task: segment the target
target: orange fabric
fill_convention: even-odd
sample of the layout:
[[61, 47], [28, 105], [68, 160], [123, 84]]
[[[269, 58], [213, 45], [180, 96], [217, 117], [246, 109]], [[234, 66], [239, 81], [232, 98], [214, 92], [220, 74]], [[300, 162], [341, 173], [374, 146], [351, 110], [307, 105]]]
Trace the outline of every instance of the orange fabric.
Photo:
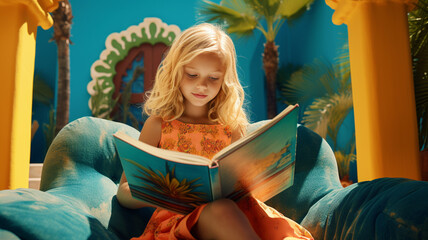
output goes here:
[[[173, 122], [162, 122], [162, 133], [159, 147], [172, 150], [191, 153], [204, 156], [211, 157], [223, 148], [231, 143], [231, 133], [230, 128], [218, 125], [189, 124], [174, 120]], [[263, 239], [275, 240], [276, 239], [313, 239], [309, 232], [291, 219], [284, 217], [281, 213], [252, 197], [247, 197], [236, 203], [247, 217], [257, 234]], [[132, 239], [147, 240], [166, 240], [187, 239], [191, 240], [195, 239], [191, 233], [191, 229], [196, 223], [206, 204], [198, 207], [187, 215], [181, 215], [159, 208], [154, 212], [143, 234], [140, 237]]]
[[193, 124], [189, 124], [174, 120], [174, 121], [162, 123], [162, 132], [159, 147], [165, 149], [189, 153], [206, 157], [211, 158], [222, 149], [231, 143], [231, 132], [230, 128], [219, 125]]

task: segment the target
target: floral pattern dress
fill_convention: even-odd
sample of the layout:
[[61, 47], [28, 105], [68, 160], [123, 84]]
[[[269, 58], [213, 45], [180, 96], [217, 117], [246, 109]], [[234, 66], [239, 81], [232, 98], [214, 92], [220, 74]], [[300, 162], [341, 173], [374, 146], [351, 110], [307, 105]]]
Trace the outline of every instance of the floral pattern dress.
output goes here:
[[[184, 123], [177, 120], [169, 122], [164, 121], [162, 124], [162, 133], [159, 148], [199, 155], [206, 157], [211, 158], [218, 152], [231, 143], [232, 135], [230, 128], [222, 125], [213, 125]], [[292, 220], [285, 217], [277, 211], [252, 197], [247, 197], [236, 203], [247, 217], [257, 234], [263, 239], [313, 239], [311, 235], [308, 231]], [[139, 237], [134, 239], [148, 240], [195, 239], [191, 233], [191, 229], [196, 223], [202, 211], [206, 204], [197, 207], [194, 211], [186, 215], [182, 215], [159, 208], [154, 212], [143, 234]]]

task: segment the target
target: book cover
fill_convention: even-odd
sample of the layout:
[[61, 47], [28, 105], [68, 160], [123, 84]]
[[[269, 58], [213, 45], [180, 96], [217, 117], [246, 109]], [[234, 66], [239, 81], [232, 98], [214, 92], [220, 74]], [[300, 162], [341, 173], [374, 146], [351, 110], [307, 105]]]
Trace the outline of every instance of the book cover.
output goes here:
[[190, 213], [196, 206], [221, 198], [229, 198], [236, 201], [250, 194], [261, 201], [266, 201], [293, 184], [297, 128], [298, 106], [294, 105], [289, 107], [268, 123], [216, 154], [212, 160], [200, 156], [161, 149], [148, 145], [119, 132], [115, 134], [116, 145], [133, 197], [168, 210], [183, 214]]

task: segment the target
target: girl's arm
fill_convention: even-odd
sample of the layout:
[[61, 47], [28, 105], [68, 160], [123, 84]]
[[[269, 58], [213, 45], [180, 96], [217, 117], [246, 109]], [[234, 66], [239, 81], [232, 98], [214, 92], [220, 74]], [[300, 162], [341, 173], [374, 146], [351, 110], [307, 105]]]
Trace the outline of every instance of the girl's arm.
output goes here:
[[[162, 120], [157, 117], [150, 116], [145, 122], [140, 134], [139, 140], [150, 145], [157, 147], [160, 140], [161, 134], [161, 126]], [[139, 200], [132, 197], [131, 194], [128, 182], [124, 173], [122, 173], [121, 179], [119, 185], [117, 193], [117, 198], [119, 203], [123, 206], [128, 208], [135, 209], [143, 207], [152, 206]]]

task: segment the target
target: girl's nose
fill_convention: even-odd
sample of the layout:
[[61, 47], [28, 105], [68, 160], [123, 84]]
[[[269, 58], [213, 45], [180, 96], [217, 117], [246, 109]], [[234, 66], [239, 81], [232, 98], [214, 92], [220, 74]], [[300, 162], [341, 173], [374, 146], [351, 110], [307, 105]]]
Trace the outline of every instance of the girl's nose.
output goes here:
[[206, 80], [201, 78], [196, 84], [196, 87], [201, 90], [205, 90], [207, 87], [207, 82]]

